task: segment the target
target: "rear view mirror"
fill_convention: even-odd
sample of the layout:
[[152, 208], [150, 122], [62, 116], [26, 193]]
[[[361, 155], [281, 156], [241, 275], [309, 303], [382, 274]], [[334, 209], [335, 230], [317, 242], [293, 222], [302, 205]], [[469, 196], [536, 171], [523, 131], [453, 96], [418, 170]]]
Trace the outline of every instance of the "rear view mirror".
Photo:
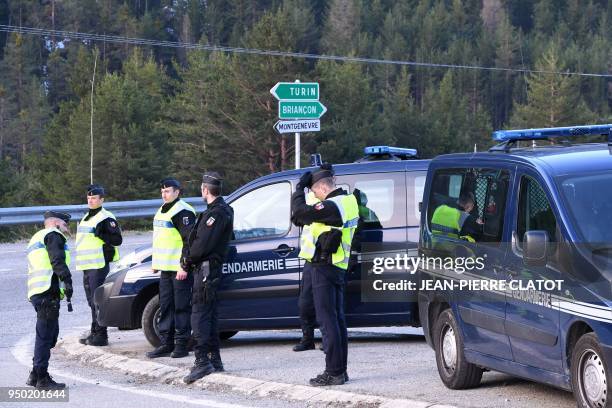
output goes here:
[[543, 230], [535, 230], [533, 231], [528, 231], [524, 234], [523, 255], [523, 263], [527, 266], [541, 267], [546, 265], [549, 243], [548, 233]]

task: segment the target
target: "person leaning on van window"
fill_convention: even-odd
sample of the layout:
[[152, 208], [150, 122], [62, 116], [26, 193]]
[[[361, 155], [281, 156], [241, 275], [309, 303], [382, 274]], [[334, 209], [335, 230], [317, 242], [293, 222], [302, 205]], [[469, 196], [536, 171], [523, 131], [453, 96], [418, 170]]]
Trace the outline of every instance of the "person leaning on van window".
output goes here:
[[159, 287], [160, 319], [158, 325], [161, 344], [156, 349], [147, 353], [147, 357], [154, 358], [170, 355], [173, 359], [188, 356], [187, 344], [191, 333], [191, 304], [192, 278], [180, 265], [180, 260], [186, 253], [189, 234], [195, 221], [195, 211], [192, 206], [180, 199], [180, 184], [175, 178], [168, 178], [161, 181], [161, 195], [163, 204], [154, 217], [153, 232], [152, 269], [161, 273]]
[[433, 234], [444, 235], [453, 238], [460, 238], [474, 243], [482, 230], [482, 221], [471, 214], [475, 207], [475, 201], [473, 193], [469, 192], [462, 192], [457, 202], [457, 206], [453, 207], [445, 204], [441, 205], [434, 211], [431, 222], [431, 229]]
[[[325, 371], [309, 381], [312, 386], [342, 385], [348, 380], [347, 367], [348, 339], [344, 308], [345, 273], [348, 268], [352, 241], [359, 219], [359, 210], [356, 197], [335, 186], [333, 178], [334, 173], [331, 165], [325, 164], [312, 173], [308, 172], [303, 174], [292, 197], [292, 220], [297, 225], [310, 225], [309, 236], [301, 240], [300, 257], [306, 260], [311, 270], [312, 288], [316, 318], [322, 330], [325, 356]], [[309, 187], [321, 202], [311, 205], [306, 204], [304, 189]]]

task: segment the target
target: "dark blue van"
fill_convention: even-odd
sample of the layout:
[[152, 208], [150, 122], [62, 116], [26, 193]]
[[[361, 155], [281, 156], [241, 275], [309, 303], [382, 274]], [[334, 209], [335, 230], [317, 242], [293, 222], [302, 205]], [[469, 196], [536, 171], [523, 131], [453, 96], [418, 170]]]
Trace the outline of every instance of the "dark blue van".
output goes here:
[[[420, 318], [428, 343], [434, 348], [440, 377], [448, 388], [457, 389], [478, 386], [484, 370], [491, 369], [573, 391], [579, 407], [612, 407], [612, 378], [610, 374], [612, 361], [612, 124], [568, 128], [538, 129], [494, 132], [494, 138], [502, 143], [488, 152], [446, 155], [435, 158], [430, 164], [424, 193], [419, 252], [426, 266], [419, 269], [422, 290], [418, 294]], [[448, 224], [449, 216], [432, 218], [439, 207], [457, 208], [459, 197], [474, 197], [475, 204], [467, 219], [472, 219], [473, 233]], [[608, 143], [575, 143], [586, 135], [608, 135]], [[436, 267], [435, 258], [453, 259], [454, 269]], [[480, 267], [465, 268], [467, 258]], [[459, 214], [449, 210], [446, 214]]]
[[[300, 277], [303, 261], [298, 258], [300, 229], [290, 223], [290, 198], [301, 175], [306, 169], [280, 172], [256, 179], [233, 192], [226, 200], [234, 208], [234, 235], [228, 260], [223, 267], [224, 277], [219, 295], [219, 324], [222, 338], [228, 338], [242, 330], [299, 328], [298, 298]], [[359, 239], [363, 242], [378, 242], [380, 250], [386, 245], [401, 246], [416, 253], [420, 216], [418, 207], [421, 200], [429, 161], [416, 159], [416, 151], [377, 146], [366, 149], [366, 156], [358, 162], [334, 166], [336, 173], [336, 184], [351, 193], [357, 188], [361, 193], [363, 225]], [[142, 327], [148, 340], [155, 346], [159, 344], [155, 323], [159, 314], [158, 291], [159, 275], [151, 273], [151, 248], [146, 246], [122, 259], [95, 294], [99, 324], [126, 329]], [[373, 326], [418, 325], [417, 302], [362, 302], [359, 265], [355, 263], [348, 273], [345, 308], [348, 327]], [[354, 254], [356, 258], [368, 254]]]

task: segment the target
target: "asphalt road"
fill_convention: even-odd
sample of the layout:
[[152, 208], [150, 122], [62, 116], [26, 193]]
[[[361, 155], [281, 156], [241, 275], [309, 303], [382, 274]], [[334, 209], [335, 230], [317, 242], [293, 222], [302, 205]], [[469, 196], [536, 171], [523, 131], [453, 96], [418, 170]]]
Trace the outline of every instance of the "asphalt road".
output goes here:
[[[271, 407], [292, 407], [297, 405], [275, 400], [258, 400], [232, 395], [211, 394], [202, 390], [180, 389], [155, 383], [139, 382], [118, 373], [82, 366], [76, 362], [63, 361], [52, 354], [50, 370], [52, 376], [58, 381], [67, 383], [69, 390], [69, 403], [59, 405], [65, 407], [140, 407], [144, 408], [157, 407], [171, 408], [181, 404], [218, 408]], [[23, 387], [30, 371], [34, 337], [35, 313], [31, 305], [27, 300], [26, 291], [27, 262], [24, 254], [26, 243], [0, 244], [0, 387]], [[60, 314], [60, 339], [67, 334], [88, 330], [90, 316], [82, 284], [82, 272], [73, 272], [75, 291], [73, 298], [74, 313], [68, 313], [63, 304]], [[139, 246], [150, 242], [150, 234], [129, 234], [121, 251], [125, 254]], [[4, 403], [0, 402], [0, 406], [15, 406], [58, 407], [58, 403]]]
[[[571, 393], [493, 372], [485, 373], [481, 387], [472, 390], [454, 391], [446, 389], [439, 379], [435, 365], [434, 353], [427, 345], [418, 329], [406, 328], [350, 330], [349, 371], [352, 381], [337, 389], [361, 393], [420, 400], [466, 407], [525, 407], [554, 408], [575, 407]], [[83, 366], [77, 362], [64, 360], [53, 354], [51, 361], [51, 372], [56, 379], [67, 383], [70, 388], [70, 406], [93, 406], [167, 407], [185, 404], [225, 408], [246, 406], [277, 407], [302, 406], [284, 401], [255, 399], [237, 395], [215, 394], [193, 389], [156, 384], [130, 378], [116, 372]], [[25, 242], [0, 245], [0, 368], [0, 387], [22, 386], [28, 376], [31, 360], [35, 314], [26, 297], [26, 262], [24, 252]], [[228, 373], [241, 376], [306, 385], [307, 379], [321, 371], [324, 365], [323, 354], [317, 350], [300, 353], [291, 352], [291, 347], [300, 337], [299, 331], [241, 332], [224, 343], [222, 353]], [[89, 325], [89, 313], [81, 283], [82, 275], [76, 271], [73, 278], [76, 284], [73, 302], [74, 312], [69, 314], [63, 306], [60, 318], [60, 337], [86, 330]], [[110, 330], [111, 349], [139, 359], [150, 348], [139, 331], [124, 331]], [[149, 241], [150, 234], [129, 234], [122, 249], [123, 254]], [[193, 355], [183, 359], [160, 359], [159, 362], [189, 366], [193, 361]], [[37, 403], [37, 406], [57, 405]]]

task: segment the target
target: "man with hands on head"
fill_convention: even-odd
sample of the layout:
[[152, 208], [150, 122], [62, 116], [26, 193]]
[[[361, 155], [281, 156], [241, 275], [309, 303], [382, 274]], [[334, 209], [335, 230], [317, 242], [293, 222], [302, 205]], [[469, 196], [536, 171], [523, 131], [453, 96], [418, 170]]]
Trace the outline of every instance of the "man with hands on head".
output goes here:
[[[348, 268], [352, 242], [359, 219], [359, 210], [356, 197], [335, 186], [333, 168], [328, 164], [323, 164], [319, 169], [303, 174], [292, 197], [292, 221], [297, 225], [310, 225], [307, 237], [302, 237], [301, 242], [302, 247], [299, 256], [307, 261], [311, 282], [305, 282], [304, 285], [311, 285], [316, 317], [322, 332], [325, 356], [325, 371], [309, 381], [312, 386], [340, 385], [348, 381], [347, 368], [348, 339], [344, 308], [345, 275]], [[304, 188], [310, 188], [320, 202], [313, 205], [307, 205]]]

